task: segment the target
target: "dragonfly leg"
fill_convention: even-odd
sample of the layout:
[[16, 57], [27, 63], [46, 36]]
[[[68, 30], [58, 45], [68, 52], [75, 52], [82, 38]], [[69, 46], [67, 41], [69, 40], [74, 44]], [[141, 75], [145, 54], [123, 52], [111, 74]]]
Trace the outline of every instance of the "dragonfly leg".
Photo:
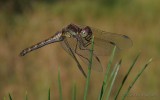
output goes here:
[[[91, 49], [82, 48], [82, 45], [79, 45], [79, 49], [82, 50], [86, 50], [91, 51]], [[90, 42], [86, 44], [83, 46], [86, 47], [91, 44]], [[77, 44], [78, 44], [78, 43], [77, 42]]]
[[92, 43], [90, 42], [88, 42], [88, 43], [83, 46], [86, 47]]
[[[78, 39], [76, 45], [75, 49], [75, 53], [79, 56], [85, 59], [89, 62], [89, 59], [85, 57], [77, 52], [78, 43]], [[84, 48], [84, 50], [85, 50], [85, 49]]]
[[[86, 49], [81, 47], [83, 46], [79, 45], [79, 49], [82, 50], [86, 50], [91, 51], [91, 49]], [[99, 58], [93, 53], [93, 54], [98, 62], [101, 63]], [[90, 41], [89, 43], [84, 46], [86, 47], [91, 44]], [[77, 41], [76, 48], [77, 48], [78, 43]], [[81, 56], [83, 57], [82, 54]], [[87, 60], [89, 61], [88, 58]], [[75, 51], [76, 53], [76, 50]]]

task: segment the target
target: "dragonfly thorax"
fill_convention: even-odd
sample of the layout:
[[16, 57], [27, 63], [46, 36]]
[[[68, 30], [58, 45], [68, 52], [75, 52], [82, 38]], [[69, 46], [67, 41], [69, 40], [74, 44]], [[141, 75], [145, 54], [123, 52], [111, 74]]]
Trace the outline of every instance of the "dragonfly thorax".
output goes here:
[[76, 25], [74, 24], [69, 24], [64, 30], [65, 36], [67, 37], [71, 37], [76, 38], [81, 29]]
[[69, 38], [71, 37], [71, 34], [69, 32], [65, 32], [64, 35], [65, 36]]
[[73, 37], [77, 35], [77, 32], [75, 32], [71, 30], [70, 29], [69, 34], [73, 36]]

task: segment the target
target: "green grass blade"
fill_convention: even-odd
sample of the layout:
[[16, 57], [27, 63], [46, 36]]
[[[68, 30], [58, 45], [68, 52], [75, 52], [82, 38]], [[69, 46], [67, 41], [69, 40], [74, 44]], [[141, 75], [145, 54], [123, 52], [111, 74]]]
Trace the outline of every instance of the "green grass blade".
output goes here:
[[49, 87], [48, 94], [48, 100], [50, 100], [50, 89]]
[[25, 99], [26, 100], [28, 100], [28, 95], [26, 90]]
[[3, 100], [6, 100], [6, 97], [4, 96]]
[[[119, 63], [120, 64], [122, 60], [120, 60], [118, 64], [115, 65], [115, 66], [112, 72], [111, 73], [110, 77], [109, 78], [109, 79], [105, 85], [103, 83], [103, 88], [102, 86], [103, 90], [103, 92], [104, 94], [107, 90], [107, 88], [109, 84], [113, 79], [113, 77], [115, 73], [118, 66]], [[100, 100], [102, 100], [104, 96], [105, 95], [101, 94]]]
[[102, 100], [104, 92], [104, 88], [105, 84], [103, 81], [101, 89], [98, 100]]
[[76, 84], [74, 84], [72, 95], [72, 100], [76, 100]]
[[[120, 60], [118, 64], [116, 64], [114, 69], [111, 74], [111, 79], [110, 77], [111, 81], [111, 84], [109, 88], [109, 90], [107, 94], [106, 100], [109, 100], [109, 97], [111, 93], [111, 91], [113, 87], [113, 85], [115, 82], [116, 77], [118, 72], [121, 65], [122, 60]], [[110, 80], [109, 79], [109, 81], [110, 81]]]
[[58, 82], [59, 92], [60, 100], [62, 100], [62, 89], [60, 76], [60, 69], [59, 67], [58, 74]]
[[90, 78], [91, 72], [92, 60], [93, 56], [94, 44], [94, 36], [92, 39], [92, 45], [90, 53], [90, 62], [88, 66], [88, 71], [86, 83], [84, 94], [84, 100], [88, 99], [87, 98], [88, 91]]
[[106, 74], [105, 75], [104, 82], [106, 83], [108, 78], [111, 66], [113, 60], [116, 50], [116, 46], [115, 46], [112, 52], [111, 57], [110, 56], [109, 62], [107, 66]]
[[104, 80], [102, 85], [100, 95], [99, 93], [99, 98], [97, 99], [101, 100], [103, 98], [103, 94], [104, 94], [107, 88], [108, 83], [109, 84], [107, 80], [108, 80], [108, 78], [111, 66], [115, 53], [116, 49], [116, 46], [115, 46], [110, 57], [109, 61], [107, 65], [107, 70], [106, 71]]
[[12, 100], [12, 98], [9, 92], [9, 100]]
[[123, 80], [115, 96], [115, 100], [117, 100], [119, 94], [125, 82], [129, 75], [129, 74], [137, 61], [140, 55], [140, 53], [139, 53], [134, 60], [128, 71], [123, 79]]
[[144, 66], [142, 69], [137, 75], [133, 81], [128, 88], [126, 92], [122, 98], [122, 100], [124, 100], [133, 86], [137, 80], [141, 75], [143, 72], [151, 62], [152, 60], [152, 58], [150, 59], [149, 60]]

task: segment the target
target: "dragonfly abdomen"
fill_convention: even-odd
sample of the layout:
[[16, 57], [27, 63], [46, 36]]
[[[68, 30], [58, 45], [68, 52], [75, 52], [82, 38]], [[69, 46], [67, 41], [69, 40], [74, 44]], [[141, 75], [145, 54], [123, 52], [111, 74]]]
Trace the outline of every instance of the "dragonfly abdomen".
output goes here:
[[23, 56], [30, 52], [39, 48], [41, 48], [41, 47], [46, 45], [45, 41], [43, 41], [39, 43], [30, 47], [23, 50], [20, 54], [20, 56]]
[[40, 48], [46, 45], [56, 42], [57, 42], [61, 41], [65, 38], [63, 37], [61, 32], [57, 32], [55, 35], [47, 39], [32, 46], [23, 50], [20, 54], [20, 56], [23, 56], [32, 51]]

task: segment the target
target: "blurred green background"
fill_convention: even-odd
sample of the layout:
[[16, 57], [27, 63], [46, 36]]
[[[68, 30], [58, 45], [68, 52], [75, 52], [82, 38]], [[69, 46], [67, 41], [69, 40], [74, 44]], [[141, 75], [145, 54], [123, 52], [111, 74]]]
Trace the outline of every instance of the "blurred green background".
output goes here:
[[[85, 79], [78, 69], [74, 61], [61, 47], [58, 43], [47, 46], [29, 54], [24, 57], [20, 57], [18, 56], [21, 50], [53, 35], [56, 31], [60, 30], [68, 24], [73, 23], [83, 25], [87, 25], [111, 32], [119, 33], [128, 35], [132, 39], [134, 44], [133, 47], [126, 51], [123, 55], [123, 61], [117, 80], [112, 96], [116, 90], [127, 70], [129, 65], [130, 65], [137, 54], [141, 51], [142, 54], [127, 82], [120, 96], [121, 97], [134, 77], [150, 57], [153, 57], [153, 61], [149, 67], [145, 71], [132, 89], [130, 95], [126, 98], [129, 100], [159, 100], [160, 96], [160, 81], [159, 79], [160, 73], [160, 1], [159, 0], [0, 0], [0, 100], [10, 92], [14, 100], [20, 100], [24, 99], [26, 91], [27, 91], [30, 100], [47, 100], [47, 93], [49, 86], [51, 89], [51, 99], [58, 100], [59, 96], [58, 91], [58, 67], [60, 67], [63, 92], [63, 99], [70, 100], [72, 91], [73, 83], [77, 83], [77, 99], [82, 100], [84, 93]], [[88, 98], [88, 100], [96, 100], [101, 86], [105, 71], [105, 64], [109, 61], [107, 56], [104, 63], [104, 71], [101, 73], [93, 71], [91, 78], [91, 83]], [[136, 95], [138, 96], [131, 96]]]

